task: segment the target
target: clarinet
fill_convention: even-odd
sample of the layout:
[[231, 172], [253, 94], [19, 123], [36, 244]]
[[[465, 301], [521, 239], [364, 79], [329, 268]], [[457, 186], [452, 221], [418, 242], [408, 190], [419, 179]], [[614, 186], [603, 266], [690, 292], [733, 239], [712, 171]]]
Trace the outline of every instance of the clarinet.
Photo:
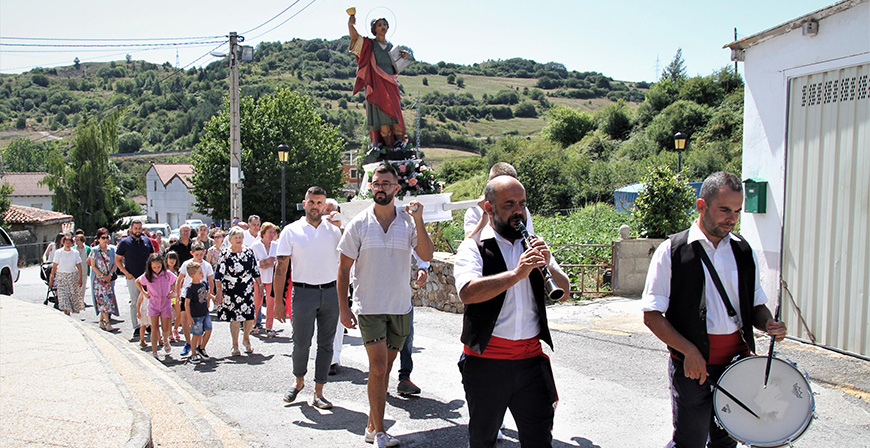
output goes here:
[[[564, 295], [564, 290], [559, 287], [554, 280], [548, 266], [545, 264], [539, 268], [545, 280], [545, 289], [549, 298], [553, 301], [559, 301]], [[520, 232], [527, 248], [531, 246], [532, 241], [537, 238], [529, 233], [522, 221], [518, 221], [515, 228]]]

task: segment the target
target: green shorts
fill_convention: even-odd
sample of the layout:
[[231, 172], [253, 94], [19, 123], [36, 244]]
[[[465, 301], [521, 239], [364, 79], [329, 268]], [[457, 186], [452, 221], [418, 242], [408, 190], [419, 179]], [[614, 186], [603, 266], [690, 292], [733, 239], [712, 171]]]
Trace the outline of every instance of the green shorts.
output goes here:
[[366, 315], [358, 315], [359, 328], [365, 345], [373, 345], [385, 340], [388, 348], [395, 351], [400, 351], [410, 331], [411, 319], [411, 312], [403, 315], [382, 314]]

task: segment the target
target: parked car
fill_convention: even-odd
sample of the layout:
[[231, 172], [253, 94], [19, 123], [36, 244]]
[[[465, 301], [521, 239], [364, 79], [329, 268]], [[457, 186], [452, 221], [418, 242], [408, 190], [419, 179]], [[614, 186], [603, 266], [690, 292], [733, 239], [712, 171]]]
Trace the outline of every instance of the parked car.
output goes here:
[[0, 227], [0, 294], [12, 295], [14, 290], [13, 283], [18, 281], [19, 276], [19, 266], [18, 268], [19, 255], [14, 243], [6, 232]]
[[204, 224], [202, 220], [196, 219], [187, 219], [184, 224], [188, 225], [189, 227], [193, 229], [197, 229], [200, 225]]
[[158, 223], [148, 223], [143, 225], [143, 229], [153, 233], [154, 232], [158, 231], [158, 230], [162, 232], [164, 237], [168, 238], [170, 234], [170, 227], [168, 224]]

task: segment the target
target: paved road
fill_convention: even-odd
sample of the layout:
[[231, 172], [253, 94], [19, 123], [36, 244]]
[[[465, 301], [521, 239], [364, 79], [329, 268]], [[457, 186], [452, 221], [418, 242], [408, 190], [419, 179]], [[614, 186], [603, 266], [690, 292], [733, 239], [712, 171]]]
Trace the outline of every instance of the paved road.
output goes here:
[[[615, 298], [592, 304], [554, 307], [549, 311], [556, 351], [550, 352], [560, 396], [554, 431], [554, 447], [661, 447], [669, 437], [671, 424], [666, 376], [667, 354], [664, 346], [641, 325], [636, 300]], [[340, 374], [330, 378], [324, 393], [337, 407], [331, 411], [319, 411], [301, 400], [310, 400], [313, 389], [313, 371], [309, 371], [300, 400], [288, 405], [281, 400], [282, 393], [292, 385], [290, 326], [278, 323], [279, 338], [254, 340], [254, 355], [231, 358], [228, 324], [215, 321], [214, 336], [208, 348], [213, 360], [196, 366], [180, 360], [178, 346], [163, 364], [204, 394], [264, 446], [361, 446], [367, 411], [365, 353], [357, 330], [346, 335]], [[394, 393], [397, 378], [394, 371], [386, 412], [388, 431], [399, 437], [405, 447], [464, 447], [468, 415], [456, 362], [462, 347], [458, 340], [462, 317], [426, 308], [416, 309], [415, 366], [412, 378], [424, 391], [419, 398], [406, 398]], [[817, 407], [816, 419], [796, 446], [813, 447], [870, 446], [870, 363], [789, 340], [780, 346], [780, 357], [789, 358], [811, 372]], [[26, 268], [16, 286], [16, 297], [42, 302], [45, 289], [35, 268]], [[123, 338], [130, 338], [125, 288], [117, 288], [123, 316], [114, 326], [122, 329]], [[506, 419], [508, 441], [500, 442], [499, 447], [517, 447], [514, 421]], [[83, 320], [98, 324], [92, 307], [80, 315]]]

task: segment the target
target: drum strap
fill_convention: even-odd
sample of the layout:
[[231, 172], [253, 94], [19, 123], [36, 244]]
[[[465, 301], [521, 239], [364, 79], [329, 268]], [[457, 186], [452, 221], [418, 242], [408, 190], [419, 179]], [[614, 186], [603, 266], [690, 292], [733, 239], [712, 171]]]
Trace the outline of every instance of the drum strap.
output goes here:
[[728, 316], [734, 320], [738, 327], [740, 334], [742, 340], [743, 336], [743, 330], [742, 323], [729, 298], [718, 274], [707, 254], [701, 245], [699, 241], [693, 241], [692, 246], [695, 253], [703, 262], [705, 264], [713, 282], [714, 283], [727, 310]]

